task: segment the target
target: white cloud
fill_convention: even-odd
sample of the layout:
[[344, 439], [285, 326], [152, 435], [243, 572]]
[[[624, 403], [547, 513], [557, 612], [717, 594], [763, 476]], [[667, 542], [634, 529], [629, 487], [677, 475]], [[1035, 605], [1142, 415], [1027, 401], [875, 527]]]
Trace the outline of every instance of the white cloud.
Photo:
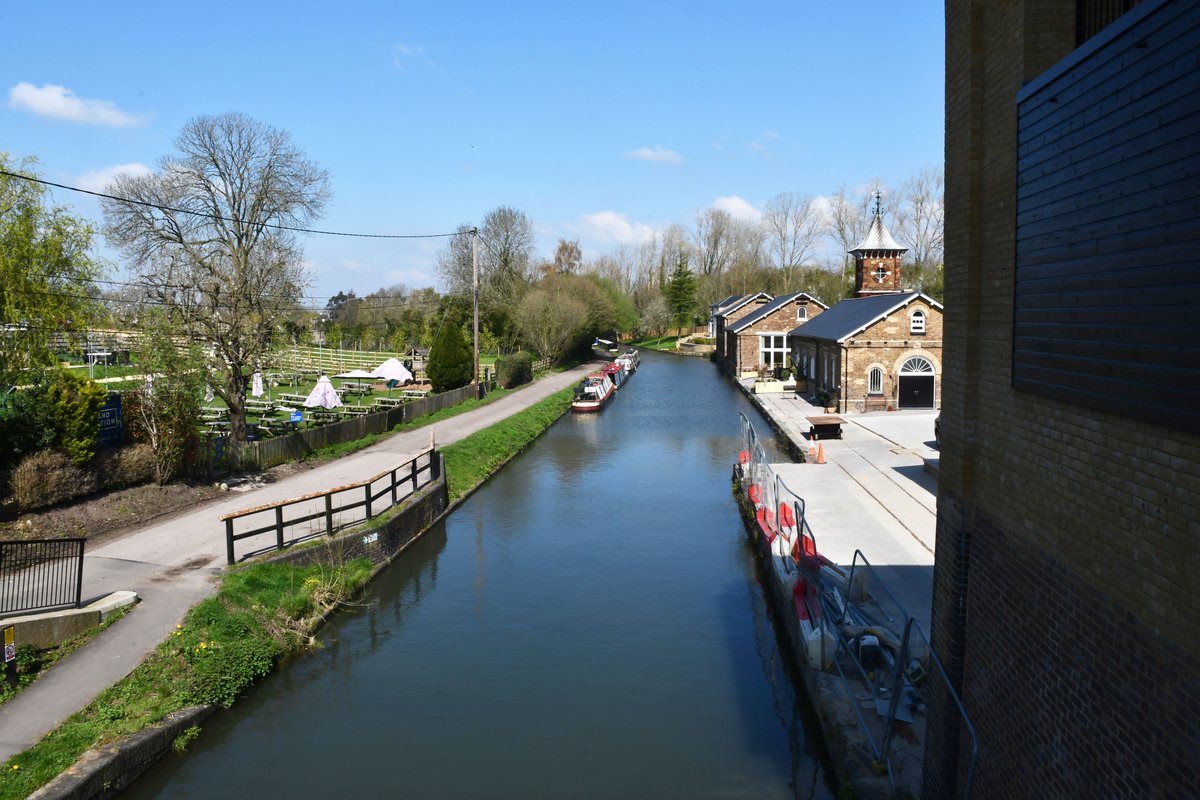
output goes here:
[[766, 138], [775, 140], [779, 140], [781, 136], [779, 132], [775, 130], [768, 129], [761, 132], [765, 139]]
[[338, 260], [338, 269], [353, 273], [363, 273], [374, 272], [374, 267], [368, 264], [356, 260], [343, 258]]
[[405, 67], [407, 61], [424, 57], [425, 53], [424, 47], [417, 45], [412, 45], [401, 43], [397, 43], [393, 49], [394, 54], [393, 59], [393, 65], [402, 71]]
[[597, 213], [581, 215], [578, 223], [567, 227], [587, 240], [600, 244], [638, 245], [652, 240], [656, 236], [657, 228], [644, 223], [632, 222], [622, 213], [611, 211], [602, 211]]
[[80, 188], [96, 192], [105, 192], [108, 186], [120, 175], [127, 175], [133, 177], [139, 177], [152, 174], [153, 170], [144, 164], [134, 162], [134, 163], [115, 165], [101, 168], [84, 173], [75, 180], [76, 185]]
[[760, 154], [761, 155], [766, 156], [768, 153], [767, 147], [761, 143], [757, 141], [752, 141], [749, 145], [750, 149]]
[[143, 124], [143, 119], [122, 112], [110, 101], [81, 98], [65, 87], [49, 84], [39, 88], [27, 82], [20, 82], [9, 90], [9, 104], [11, 108], [28, 111], [39, 116], [88, 124], [116, 127], [128, 127]]
[[758, 222], [762, 216], [762, 212], [740, 196], [732, 195], [719, 197], [711, 203], [712, 208], [725, 211], [735, 219], [752, 222]]
[[625, 153], [625, 157], [676, 166], [684, 163], [684, 157], [675, 151], [656, 145], [654, 148], [642, 147]]

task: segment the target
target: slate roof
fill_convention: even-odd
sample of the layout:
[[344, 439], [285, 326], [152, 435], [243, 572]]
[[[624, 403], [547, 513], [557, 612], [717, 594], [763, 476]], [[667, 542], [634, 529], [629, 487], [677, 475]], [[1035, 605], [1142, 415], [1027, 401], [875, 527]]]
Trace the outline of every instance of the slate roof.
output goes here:
[[750, 313], [728, 326], [725, 330], [735, 333], [739, 332], [748, 326], [762, 319], [802, 295], [823, 308], [829, 308], [815, 298], [803, 292], [797, 292], [780, 296]]
[[730, 304], [739, 299], [742, 296], [735, 294], [721, 300], [709, 306], [714, 309], [720, 309]]
[[876, 250], [889, 250], [907, 252], [907, 248], [901, 246], [893, 238], [884, 223], [880, 213], [876, 211], [866, 235], [862, 241], [849, 252]]
[[737, 310], [754, 299], [763, 296], [770, 302], [772, 296], [765, 292], [758, 292], [741, 296], [734, 295], [730, 305], [724, 306], [717, 309], [716, 316], [724, 316]]
[[792, 336], [841, 342], [859, 333], [885, 316], [908, 305], [911, 301], [919, 297], [923, 298], [935, 308], [942, 309], [942, 305], [921, 292], [896, 293], [846, 299], [789, 332]]

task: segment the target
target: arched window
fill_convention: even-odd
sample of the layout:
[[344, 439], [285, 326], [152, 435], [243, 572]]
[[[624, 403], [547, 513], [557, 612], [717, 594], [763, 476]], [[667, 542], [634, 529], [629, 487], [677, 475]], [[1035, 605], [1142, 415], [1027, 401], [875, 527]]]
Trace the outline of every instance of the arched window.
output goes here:
[[900, 369], [900, 375], [929, 374], [931, 375], [935, 373], [935, 369], [930, 361], [924, 357], [920, 356], [913, 356], [906, 360]]
[[910, 316], [910, 335], [924, 335], [926, 332], [926, 321], [925, 312], [920, 309], [915, 309]]
[[803, 306], [797, 306], [796, 320], [801, 322], [806, 321], [808, 316], [808, 311], [807, 307]]
[[874, 395], [882, 394], [883, 390], [883, 370], [878, 367], [874, 367], [869, 370], [868, 393]]

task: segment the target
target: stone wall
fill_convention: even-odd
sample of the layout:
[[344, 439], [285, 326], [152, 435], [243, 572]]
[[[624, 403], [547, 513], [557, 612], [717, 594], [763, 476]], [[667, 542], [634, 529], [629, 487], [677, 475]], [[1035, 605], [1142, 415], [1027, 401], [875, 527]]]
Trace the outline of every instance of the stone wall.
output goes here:
[[[1074, 49], [1074, 1], [956, 0], [946, 6], [946, 299], [942, 428], [932, 640], [978, 728], [981, 748], [971, 797], [1054, 796], [1200, 796], [1197, 721], [1200, 710], [1200, 598], [1194, 583], [1200, 572], [1200, 438], [1141, 419], [1016, 392], [1011, 386], [1016, 156], [1016, 97], [1020, 88]], [[927, 797], [957, 797], [965, 787], [965, 746], [951, 709], [933, 706], [925, 772]]]

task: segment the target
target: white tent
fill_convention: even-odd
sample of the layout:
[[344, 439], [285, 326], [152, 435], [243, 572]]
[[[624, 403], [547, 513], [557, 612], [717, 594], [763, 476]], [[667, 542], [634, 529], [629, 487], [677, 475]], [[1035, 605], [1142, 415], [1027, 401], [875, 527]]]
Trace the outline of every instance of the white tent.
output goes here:
[[313, 390], [303, 404], [306, 407], [314, 408], [319, 407], [330, 409], [342, 406], [342, 401], [327, 376], [321, 375]]
[[393, 357], [388, 359], [379, 366], [372, 373], [374, 377], [389, 381], [396, 380], [400, 385], [413, 380], [413, 374], [406, 368], [402, 362]]

